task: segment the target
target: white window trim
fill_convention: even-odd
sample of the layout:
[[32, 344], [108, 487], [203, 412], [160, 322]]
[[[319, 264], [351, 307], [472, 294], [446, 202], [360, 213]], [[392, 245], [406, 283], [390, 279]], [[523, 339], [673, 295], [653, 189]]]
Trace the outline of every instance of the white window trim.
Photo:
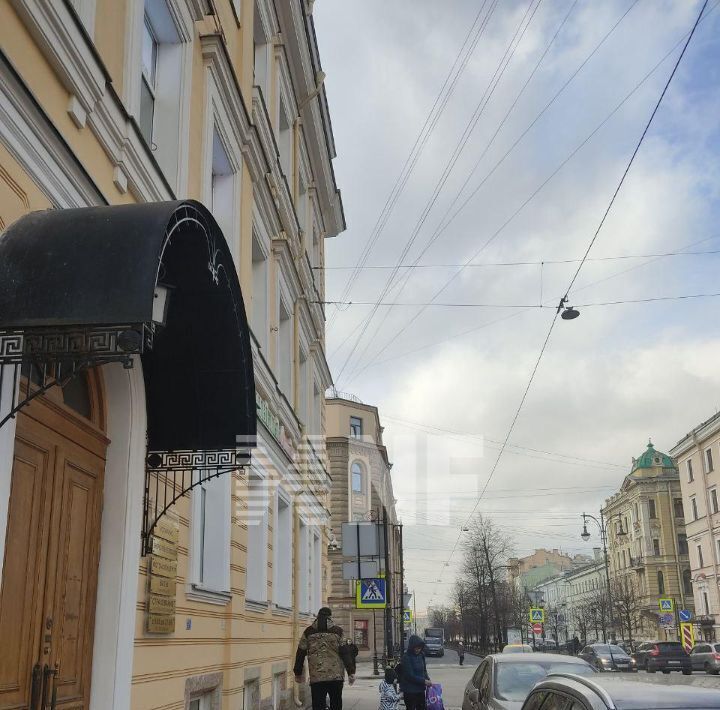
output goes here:
[[[270, 311], [270, 269], [271, 247], [270, 238], [262, 220], [255, 211], [252, 230], [253, 241], [257, 243], [265, 263], [264, 323], [262, 333], [258, 332], [258, 325], [255, 321], [255, 302], [257, 286], [253, 279], [252, 292], [252, 315], [251, 324], [255, 337], [264, 353], [266, 360], [268, 356], [268, 347], [271, 324]], [[253, 267], [255, 262], [251, 256]]]
[[[260, 566], [264, 572], [264, 582], [261, 593], [258, 597], [248, 595], [249, 584], [246, 579], [246, 604], [256, 604], [267, 605], [268, 599], [268, 561], [269, 539], [269, 511], [270, 499], [269, 480], [263, 471], [253, 464], [252, 471], [252, 477], [259, 481], [261, 486], [264, 486], [264, 504], [261, 523], [262, 529], [262, 539], [260, 540], [261, 554]], [[246, 565], [246, 578], [249, 572], [249, 559]], [[250, 481], [248, 481], [248, 492], [250, 488]], [[248, 557], [250, 554], [250, 549], [248, 544]], [[250, 521], [248, 521], [248, 529], [250, 525]]]
[[189, 566], [189, 575], [186, 587], [186, 594], [189, 599], [224, 605], [231, 599], [230, 582], [230, 563], [232, 476], [228, 474], [212, 480], [213, 484], [223, 483], [226, 487], [226, 493], [223, 497], [223, 507], [222, 514], [225, 519], [223, 531], [224, 536], [221, 542], [223, 553], [223, 577], [221, 589], [215, 589], [199, 581], [202, 550], [200, 548], [201, 542], [200, 515], [201, 487], [194, 488], [191, 497], [191, 510], [190, 533], [191, 544]]

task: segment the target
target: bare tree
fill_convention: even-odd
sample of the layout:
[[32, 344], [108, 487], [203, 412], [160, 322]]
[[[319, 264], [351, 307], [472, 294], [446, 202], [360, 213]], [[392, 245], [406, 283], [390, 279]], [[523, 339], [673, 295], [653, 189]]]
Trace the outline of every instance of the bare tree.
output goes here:
[[638, 631], [641, 626], [641, 615], [643, 607], [641, 594], [635, 578], [628, 575], [613, 580], [611, 588], [615, 618], [619, 625], [620, 635], [632, 645], [633, 639], [633, 633]]

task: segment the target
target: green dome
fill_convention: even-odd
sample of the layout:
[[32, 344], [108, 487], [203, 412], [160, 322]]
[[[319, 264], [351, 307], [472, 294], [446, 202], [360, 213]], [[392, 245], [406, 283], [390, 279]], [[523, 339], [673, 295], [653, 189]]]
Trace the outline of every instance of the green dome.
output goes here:
[[646, 451], [637, 458], [633, 460], [632, 472], [641, 469], [648, 469], [657, 467], [668, 468], [676, 468], [672, 459], [666, 454], [655, 450], [651, 441], [649, 441]]

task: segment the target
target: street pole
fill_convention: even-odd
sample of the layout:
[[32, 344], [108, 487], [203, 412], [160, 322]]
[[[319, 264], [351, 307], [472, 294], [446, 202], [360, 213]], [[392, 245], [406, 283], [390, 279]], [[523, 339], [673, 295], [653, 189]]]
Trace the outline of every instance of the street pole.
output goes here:
[[[610, 621], [610, 627], [613, 628], [612, 615], [612, 601], [610, 587], [609, 562], [609, 557], [607, 549], [607, 536], [606, 523], [601, 509], [600, 514], [600, 524], [601, 540], [603, 545], [607, 590], [607, 594], [609, 606], [608, 613]], [[604, 643], [607, 643], [606, 629], [603, 624], [603, 639]]]
[[417, 634], [417, 625], [416, 604], [416, 597], [415, 590], [413, 590], [413, 617], [414, 629], [414, 633]]
[[384, 616], [385, 640], [384, 644], [385, 650], [383, 660], [383, 667], [387, 665], [388, 660], [392, 647], [392, 620], [393, 608], [392, 597], [393, 579], [394, 575], [390, 567], [389, 543], [388, 538], [388, 525], [387, 510], [384, 505], [382, 508], [383, 518], [382, 522], [383, 536], [385, 575], [386, 579], [385, 586], [386, 604]]
[[401, 607], [399, 616], [400, 620], [399, 628], [400, 650], [400, 657], [404, 652], [404, 643], [405, 639], [404, 626], [404, 613], [405, 609], [404, 598], [405, 591], [404, 576], [404, 565], [403, 542], [403, 525], [399, 523], [399, 541], [400, 575], [400, 607]]
[[373, 667], [373, 675], [379, 675], [378, 657], [377, 648], [377, 640], [376, 617], [376, 611], [377, 610], [373, 609], [373, 638], [374, 644]]

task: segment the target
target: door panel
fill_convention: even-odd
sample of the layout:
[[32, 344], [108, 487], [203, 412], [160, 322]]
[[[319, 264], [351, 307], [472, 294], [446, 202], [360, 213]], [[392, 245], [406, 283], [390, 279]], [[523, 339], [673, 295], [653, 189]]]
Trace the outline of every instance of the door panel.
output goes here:
[[85, 708], [89, 699], [98, 560], [103, 462], [77, 447], [63, 445], [58, 454], [58, 481], [62, 487], [56, 487], [58, 525], [51, 546], [51, 554], [56, 559], [55, 580], [55, 591], [51, 604], [47, 605], [47, 616], [53, 619], [53, 637], [50, 658], [51, 668], [58, 662], [59, 672], [56, 681], [58, 689], [58, 708], [69, 702], [85, 701]]
[[88, 710], [89, 703], [104, 467], [105, 440], [85, 424], [62, 414], [52, 402], [39, 399], [18, 417], [0, 606], [0, 710], [24, 710], [29, 707], [33, 666], [38, 664], [52, 668], [58, 663], [57, 708]]
[[8, 518], [2, 589], [0, 597], [0, 708], [21, 708], [29, 705], [31, 672], [37, 658], [42, 628], [42, 590], [44, 586], [48, 524], [46, 487], [48, 479], [52, 483], [52, 459], [48, 450], [19, 439], [16, 442]]

